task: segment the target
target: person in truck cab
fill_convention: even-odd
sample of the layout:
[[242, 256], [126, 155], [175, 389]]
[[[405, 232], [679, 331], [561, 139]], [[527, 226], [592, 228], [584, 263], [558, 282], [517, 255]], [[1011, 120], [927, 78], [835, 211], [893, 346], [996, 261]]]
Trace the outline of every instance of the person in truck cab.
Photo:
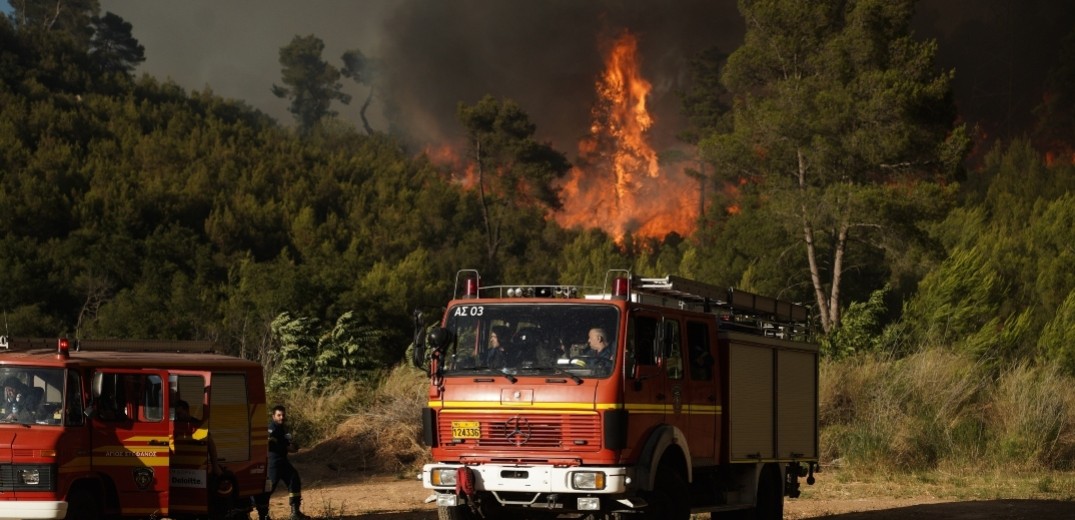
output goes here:
[[502, 369], [506, 367], [513, 366], [516, 353], [509, 348], [510, 328], [503, 326], [496, 326], [491, 329], [489, 337], [489, 349], [486, 358], [485, 366], [494, 369]]
[[30, 401], [30, 393], [28, 387], [22, 383], [15, 377], [10, 377], [4, 381], [4, 398], [3, 417], [4, 421], [33, 422], [30, 416], [33, 405]]
[[584, 355], [593, 358], [595, 363], [594, 367], [596, 371], [604, 373], [610, 373], [614, 362], [614, 349], [610, 348], [608, 334], [604, 329], [596, 327], [590, 329], [588, 335], [588, 348]]

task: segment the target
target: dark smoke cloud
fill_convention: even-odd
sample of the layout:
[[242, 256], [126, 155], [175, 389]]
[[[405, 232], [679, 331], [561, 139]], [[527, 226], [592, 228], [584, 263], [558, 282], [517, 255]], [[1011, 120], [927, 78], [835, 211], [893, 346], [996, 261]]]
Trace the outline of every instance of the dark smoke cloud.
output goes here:
[[730, 51], [742, 37], [742, 22], [733, 2], [685, 1], [662, 3], [645, 2], [497, 1], [474, 0], [451, 2], [409, 2], [387, 21], [382, 55], [392, 70], [391, 91], [410, 122], [428, 114], [431, 123], [411, 131], [434, 140], [457, 132], [453, 113], [458, 102], [472, 103], [485, 94], [517, 100], [539, 126], [539, 131], [565, 150], [587, 131], [596, 77], [603, 68], [604, 47], [620, 30], [629, 29], [639, 37], [643, 68], [655, 87], [650, 101], [665, 119], [679, 112], [674, 90], [683, 84], [686, 60], [707, 46], [720, 45]]
[[[383, 62], [380, 97], [374, 103], [373, 124], [377, 130], [389, 130], [389, 122], [420, 143], [443, 143], [459, 137], [460, 129], [454, 115], [458, 102], [473, 103], [486, 94], [517, 100], [538, 126], [538, 136], [573, 156], [575, 143], [587, 131], [594, 82], [602, 67], [603, 44], [625, 27], [638, 35], [645, 74], [655, 87], [649, 103], [656, 120], [655, 138], [667, 139], [678, 130], [678, 101], [674, 93], [685, 82], [685, 61], [710, 46], [731, 53], [742, 39], [743, 25], [734, 0], [614, 1], [554, 0], [319, 0], [314, 2], [185, 0], [181, 2], [102, 0], [102, 7], [130, 21], [148, 56], [140, 71], [194, 89], [209, 87], [218, 95], [243, 100], [288, 124], [293, 123], [285, 101], [271, 96], [270, 86], [280, 78], [278, 51], [297, 35], [315, 34], [327, 43], [323, 58], [338, 66], [343, 52], [355, 48]], [[966, 120], [989, 121], [996, 128], [1027, 128], [1031, 109], [1040, 101], [1042, 80], [1054, 64], [1059, 40], [1073, 28], [1073, 3], [1063, 0], [923, 0], [919, 5], [915, 26], [919, 35], [939, 39], [939, 65], [956, 69], [957, 98]], [[358, 108], [367, 90], [344, 79], [355, 99], [350, 106], [336, 106], [341, 118], [359, 125]]]
[[[729, 53], [742, 38], [742, 21], [732, 0], [629, 1], [531, 0], [413, 0], [286, 2], [280, 0], [151, 2], [102, 0], [102, 9], [116, 12], [134, 25], [134, 34], [146, 48], [147, 60], [139, 70], [194, 90], [209, 86], [216, 94], [245, 101], [290, 125], [286, 102], [271, 95], [270, 86], [280, 78], [278, 51], [296, 35], [315, 34], [327, 44], [323, 58], [338, 66], [341, 53], [355, 48], [382, 61], [381, 92], [373, 125], [379, 130], [388, 130], [387, 118], [417, 141], [435, 143], [460, 136], [455, 114], [458, 102], [473, 103], [486, 94], [518, 101], [538, 126], [538, 136], [570, 154], [578, 137], [586, 133], [596, 77], [602, 68], [602, 45], [620, 30], [629, 29], [639, 36], [644, 70], [655, 87], [650, 102], [665, 133], [672, 134], [679, 109], [674, 90], [683, 84], [686, 60], [704, 48], [717, 45]], [[356, 97], [350, 106], [335, 106], [342, 118], [358, 124], [358, 106], [366, 92], [362, 86], [349, 85], [347, 90]], [[382, 113], [389, 98], [392, 106], [389, 117]]]

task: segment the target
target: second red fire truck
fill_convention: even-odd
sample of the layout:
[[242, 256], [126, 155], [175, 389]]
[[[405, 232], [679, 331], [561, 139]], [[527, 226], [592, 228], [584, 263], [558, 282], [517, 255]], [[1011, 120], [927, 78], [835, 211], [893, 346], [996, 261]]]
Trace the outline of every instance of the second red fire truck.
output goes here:
[[[0, 338], [0, 384], [5, 395], [0, 399], [0, 520], [16, 519], [93, 520], [106, 517], [163, 518], [246, 518], [251, 498], [266, 488], [266, 412], [262, 368], [258, 363], [212, 353], [209, 342], [111, 340], [82, 341]], [[175, 411], [180, 400], [185, 402], [192, 418], [187, 420]]]

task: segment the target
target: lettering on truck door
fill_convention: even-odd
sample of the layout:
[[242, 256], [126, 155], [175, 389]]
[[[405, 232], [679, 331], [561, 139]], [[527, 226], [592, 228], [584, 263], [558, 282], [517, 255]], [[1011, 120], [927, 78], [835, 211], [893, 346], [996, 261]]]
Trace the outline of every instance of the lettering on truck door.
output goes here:
[[170, 422], [168, 418], [169, 402], [165, 384], [168, 376], [165, 372], [149, 370], [106, 370], [98, 370], [92, 378], [92, 400], [93, 412], [91, 416], [92, 465], [94, 469], [111, 482], [117, 491], [121, 513], [125, 516], [165, 516], [169, 514], [170, 450], [169, 446]]

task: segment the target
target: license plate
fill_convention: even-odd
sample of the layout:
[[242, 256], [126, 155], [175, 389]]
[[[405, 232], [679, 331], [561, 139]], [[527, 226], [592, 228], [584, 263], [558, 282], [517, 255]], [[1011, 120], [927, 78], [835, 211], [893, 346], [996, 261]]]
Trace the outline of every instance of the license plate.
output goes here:
[[480, 439], [480, 423], [477, 421], [452, 421], [452, 437], [455, 439]]

